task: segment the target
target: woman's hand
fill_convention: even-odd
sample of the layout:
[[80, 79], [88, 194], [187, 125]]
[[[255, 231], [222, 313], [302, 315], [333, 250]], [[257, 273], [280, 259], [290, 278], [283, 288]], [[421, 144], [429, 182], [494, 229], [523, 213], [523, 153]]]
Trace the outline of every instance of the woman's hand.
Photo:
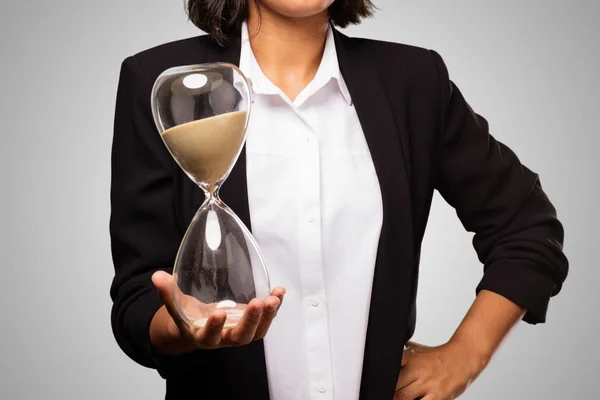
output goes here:
[[210, 314], [204, 328], [193, 327], [182, 320], [175, 308], [173, 292], [172, 275], [162, 271], [158, 271], [153, 275], [152, 280], [164, 303], [154, 316], [150, 325], [150, 338], [153, 345], [160, 353], [170, 355], [182, 354], [199, 349], [213, 349], [222, 347], [239, 346], [247, 344], [254, 340], [263, 338], [266, 334], [272, 321], [281, 305], [285, 292], [284, 288], [275, 288], [270, 296], [265, 299], [253, 299], [248, 305], [241, 319], [235, 328], [223, 329], [227, 317], [223, 310], [217, 310]]
[[444, 345], [436, 347], [429, 347], [409, 342], [403, 356], [401, 373], [397, 385], [394, 400], [452, 400], [458, 398], [481, 372], [487, 364], [487, 360], [482, 359], [467, 347], [457, 342], [450, 342]]

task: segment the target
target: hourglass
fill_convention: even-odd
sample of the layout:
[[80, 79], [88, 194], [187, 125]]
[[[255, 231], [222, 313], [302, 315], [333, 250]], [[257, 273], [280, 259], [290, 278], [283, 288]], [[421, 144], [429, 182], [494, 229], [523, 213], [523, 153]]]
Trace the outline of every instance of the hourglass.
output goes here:
[[219, 197], [219, 189], [231, 171], [240, 154], [246, 139], [246, 130], [252, 104], [250, 91], [245, 77], [236, 66], [224, 63], [214, 63], [172, 68], [165, 71], [157, 79], [152, 90], [151, 105], [155, 124], [169, 152], [188, 177], [204, 191], [205, 201], [194, 216], [183, 238], [174, 263], [174, 304], [181, 318], [192, 326], [204, 327], [210, 313], [221, 308], [227, 315], [224, 327], [229, 328], [236, 326], [249, 302], [254, 298], [266, 298], [270, 293], [269, 279], [263, 259], [257, 243], [243, 223]]

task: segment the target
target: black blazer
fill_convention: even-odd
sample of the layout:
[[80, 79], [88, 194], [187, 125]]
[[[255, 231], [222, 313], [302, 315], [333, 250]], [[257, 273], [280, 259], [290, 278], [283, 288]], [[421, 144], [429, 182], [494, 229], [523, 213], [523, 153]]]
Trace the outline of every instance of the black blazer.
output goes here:
[[[360, 400], [391, 400], [400, 370], [403, 346], [413, 335], [416, 316], [415, 302], [421, 244], [435, 189], [453, 206], [466, 230], [476, 233], [472, 242], [485, 271], [477, 290], [491, 290], [528, 309], [524, 321], [534, 324], [544, 322], [550, 297], [558, 293], [568, 271], [568, 263], [562, 251], [563, 229], [554, 208], [543, 191], [537, 175], [521, 164], [515, 153], [489, 135], [487, 121], [473, 112], [456, 86], [449, 79], [447, 70], [438, 53], [405, 45], [348, 37], [336, 31], [335, 36], [340, 68], [349, 89], [374, 162], [383, 197], [384, 219], [377, 255], [360, 393]], [[204, 35], [155, 47], [123, 61], [117, 95], [112, 158], [111, 218], [110, 227], [115, 274], [110, 294], [113, 300], [112, 325], [116, 340], [126, 354], [141, 365], [157, 369], [167, 382], [167, 399], [202, 398], [265, 400], [269, 397], [262, 340], [240, 348], [199, 351], [181, 356], [164, 356], [154, 353], [149, 339], [149, 322], [162, 303], [149, 278], [159, 268], [170, 272], [182, 235], [203, 200], [203, 194], [181, 171], [167, 151], [152, 121], [149, 92], [161, 71], [174, 66], [220, 61], [239, 64], [240, 43], [219, 47]], [[222, 198], [251, 229], [247, 195], [244, 152], [221, 190]], [[389, 310], [394, 310], [396, 318], [389, 318]]]

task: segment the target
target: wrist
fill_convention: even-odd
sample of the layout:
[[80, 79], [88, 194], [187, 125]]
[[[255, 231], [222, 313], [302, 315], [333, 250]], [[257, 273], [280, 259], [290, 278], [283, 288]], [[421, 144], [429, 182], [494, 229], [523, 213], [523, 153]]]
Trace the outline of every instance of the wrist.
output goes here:
[[495, 293], [487, 291], [481, 291], [449, 342], [450, 347], [457, 350], [465, 361], [477, 375], [483, 370], [491, 360], [511, 331], [522, 317], [524, 310], [507, 299]]
[[453, 358], [460, 361], [463, 365], [471, 379], [477, 378], [482, 371], [487, 367], [494, 353], [490, 346], [485, 346], [477, 340], [464, 338], [454, 335], [446, 345], [453, 355]]

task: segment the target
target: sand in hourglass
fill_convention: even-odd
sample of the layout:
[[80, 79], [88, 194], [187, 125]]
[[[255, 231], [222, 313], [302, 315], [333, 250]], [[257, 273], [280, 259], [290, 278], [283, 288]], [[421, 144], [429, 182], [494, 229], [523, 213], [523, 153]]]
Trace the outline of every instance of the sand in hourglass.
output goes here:
[[163, 132], [162, 136], [166, 145], [183, 170], [198, 184], [203, 186], [210, 191], [215, 189], [214, 185], [227, 173], [243, 142], [247, 115], [247, 111], [235, 111], [176, 126]]

